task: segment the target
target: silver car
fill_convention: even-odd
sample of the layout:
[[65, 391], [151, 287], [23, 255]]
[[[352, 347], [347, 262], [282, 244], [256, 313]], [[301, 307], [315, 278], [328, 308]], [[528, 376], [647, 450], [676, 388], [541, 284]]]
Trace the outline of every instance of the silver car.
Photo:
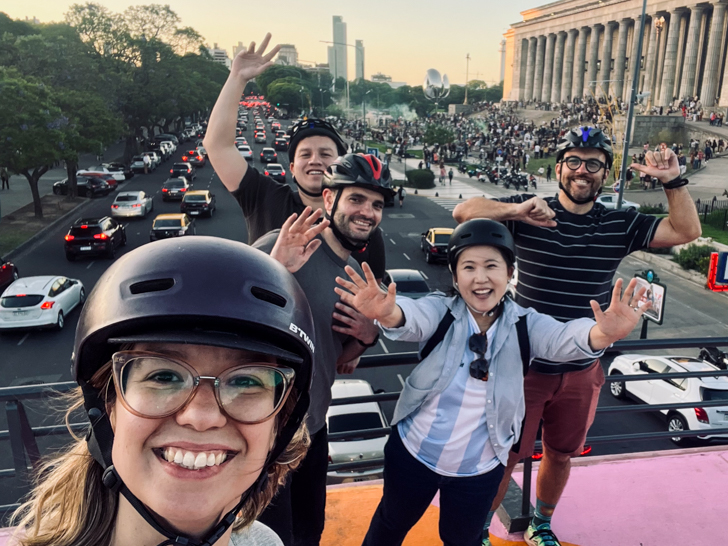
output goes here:
[[[617, 206], [617, 195], [600, 195], [596, 200], [597, 203], [601, 203], [606, 209], [611, 210], [616, 210]], [[641, 205], [639, 203], [633, 202], [623, 199], [621, 206], [622, 209], [630, 210], [639, 210]]]
[[138, 217], [144, 218], [147, 214], [153, 210], [153, 197], [148, 195], [143, 191], [128, 191], [119, 193], [111, 206], [111, 216], [115, 218]]
[[242, 157], [246, 159], [248, 161], [253, 161], [253, 155], [250, 146], [241, 144], [237, 146], [238, 150]]

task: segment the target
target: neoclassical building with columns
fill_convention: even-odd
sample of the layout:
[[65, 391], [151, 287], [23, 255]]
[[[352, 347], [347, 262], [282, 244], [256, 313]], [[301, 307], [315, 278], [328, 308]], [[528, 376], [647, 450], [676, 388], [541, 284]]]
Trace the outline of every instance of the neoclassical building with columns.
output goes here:
[[[728, 77], [724, 80], [726, 57], [728, 19], [726, 12], [727, 0], [686, 3], [686, 0], [648, 0], [644, 28], [641, 28], [642, 0], [559, 0], [520, 13], [524, 21], [513, 24], [505, 34], [506, 48], [504, 95], [505, 100], [533, 100], [559, 102], [581, 97], [608, 95], [627, 99], [632, 85], [635, 63], [639, 62], [638, 93], [650, 92], [649, 103], [658, 106], [668, 106], [675, 99], [698, 95], [704, 107], [728, 106]], [[643, 35], [642, 55], [637, 52], [640, 31]]]

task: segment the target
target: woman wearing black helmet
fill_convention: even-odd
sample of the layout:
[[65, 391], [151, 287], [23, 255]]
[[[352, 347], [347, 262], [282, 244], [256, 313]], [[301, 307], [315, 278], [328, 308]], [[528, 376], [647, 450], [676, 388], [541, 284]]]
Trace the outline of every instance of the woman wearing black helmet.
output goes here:
[[[308, 440], [302, 421], [308, 406], [313, 350], [313, 326], [307, 298], [286, 269], [263, 253], [237, 242], [207, 237], [163, 241], [134, 250], [112, 265], [98, 281], [82, 312], [76, 333], [72, 371], [81, 388], [72, 394], [73, 409], [84, 406], [91, 423], [90, 433], [43, 467], [36, 488], [15, 515], [19, 545], [147, 546], [181, 544], [202, 546], [281, 545], [279, 538], [262, 524], [252, 522], [273, 496], [279, 484], [305, 453]], [[215, 283], [209, 283], [209, 270], [215, 271]]]
[[462, 224], [452, 233], [448, 248], [448, 259], [456, 295], [432, 294], [418, 300], [396, 297], [396, 287], [391, 285], [386, 293], [376, 285], [369, 269], [365, 267], [365, 279], [347, 269], [352, 281], [336, 280], [344, 289], [337, 289], [343, 300], [369, 318], [376, 319], [390, 339], [421, 342], [422, 360], [407, 379], [393, 416], [394, 429], [385, 449], [384, 494], [363, 544], [370, 546], [401, 544], [410, 528], [420, 519], [436, 492], [440, 491], [440, 537], [447, 546], [480, 546], [486, 516], [495, 495], [512, 445], [519, 437], [524, 414], [523, 377], [532, 356], [566, 360], [600, 355], [607, 346], [630, 333], [644, 310], [638, 303], [643, 290], [634, 293], [634, 279], [621, 297], [622, 280], [617, 280], [609, 309], [603, 313], [596, 302], [592, 303], [597, 322], [585, 318], [563, 324], [548, 316], [521, 307], [506, 297], [507, 284], [514, 270], [514, 242], [508, 230], [500, 223], [479, 218]]

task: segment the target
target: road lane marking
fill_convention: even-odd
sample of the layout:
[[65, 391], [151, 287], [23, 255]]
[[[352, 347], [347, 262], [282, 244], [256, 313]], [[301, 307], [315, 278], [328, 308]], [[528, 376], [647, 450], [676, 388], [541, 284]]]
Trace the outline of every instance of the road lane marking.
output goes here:
[[420, 272], [425, 279], [428, 280], [429, 280], [427, 276], [424, 272], [420, 270]]
[[410, 257], [405, 253], [403, 253], [404, 257], [408, 260], [411, 261]]
[[389, 351], [381, 338], [379, 339], [379, 343], [383, 350], [386, 354], [389, 354]]
[[95, 261], [92, 261], [92, 263], [91, 261], [87, 267], [87, 271], [89, 269], [94, 265]]
[[29, 337], [30, 333], [31, 332], [28, 332], [21, 338], [17, 344], [18, 346], [22, 345], [25, 340]]
[[395, 245], [396, 245], [396, 242], [392, 239], [390, 238], [391, 243]]
[[403, 379], [401, 374], [397, 374], [397, 376], [403, 388], [405, 387], [405, 383], [404, 379]]

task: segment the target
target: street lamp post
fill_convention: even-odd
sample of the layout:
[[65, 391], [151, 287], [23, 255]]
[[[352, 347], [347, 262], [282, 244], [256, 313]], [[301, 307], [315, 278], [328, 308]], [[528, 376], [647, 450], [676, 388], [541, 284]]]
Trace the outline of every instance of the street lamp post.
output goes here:
[[470, 56], [468, 52], [466, 55], [466, 75], [465, 88], [464, 105], [467, 105], [468, 83], [469, 70], [469, 66]]
[[365, 126], [366, 128], [366, 95], [367, 95], [372, 91], [371, 89], [367, 91], [364, 94], [362, 102], [363, 112], [363, 118]]

